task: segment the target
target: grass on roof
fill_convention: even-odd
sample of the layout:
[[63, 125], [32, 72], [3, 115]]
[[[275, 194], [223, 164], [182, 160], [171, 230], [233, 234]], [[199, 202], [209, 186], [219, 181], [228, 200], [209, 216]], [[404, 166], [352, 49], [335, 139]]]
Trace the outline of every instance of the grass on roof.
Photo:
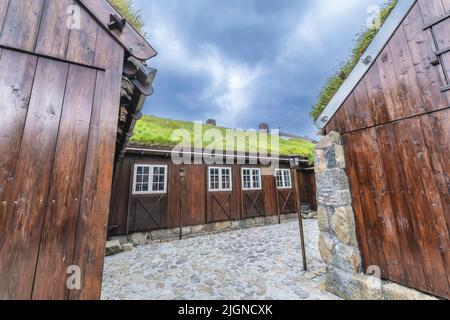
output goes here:
[[[135, 145], [157, 147], [173, 147], [181, 143], [182, 139], [172, 135], [176, 129], [184, 129], [194, 138], [194, 122], [178, 121], [150, 116], [144, 116], [136, 125], [131, 143]], [[280, 139], [278, 148], [271, 147], [271, 136], [267, 136], [268, 144], [268, 149], [264, 144], [263, 134], [257, 133], [258, 140], [257, 142], [259, 152], [267, 151], [268, 155], [278, 153], [282, 156], [297, 155], [306, 156], [313, 164], [314, 158], [314, 144], [309, 141], [300, 139], [294, 139], [288, 140]], [[244, 143], [236, 144], [231, 151], [248, 152], [250, 140], [244, 131], [237, 130], [233, 130], [233, 135], [241, 138]], [[203, 133], [209, 129], [216, 129], [220, 131], [225, 138], [227, 128], [223, 128], [206, 125], [202, 125], [202, 129]], [[198, 139], [202, 139], [202, 144], [204, 148], [212, 144], [214, 140], [202, 134]], [[225, 142], [219, 143], [218, 150], [227, 150]], [[191, 141], [191, 146], [195, 143]]]
[[[352, 52], [351, 56], [344, 61], [338, 71], [332, 76], [328, 80], [326, 84], [321, 91], [316, 102], [312, 108], [311, 115], [314, 120], [317, 120], [320, 115], [324, 110], [344, 82], [348, 77], [358, 63], [364, 53], [379, 31], [378, 29], [368, 29], [357, 36], [356, 45]], [[399, 0], [392, 0], [384, 6], [381, 11], [381, 24], [382, 26], [390, 14], [397, 4]]]
[[108, 0], [128, 22], [131, 25], [139, 32], [142, 33], [145, 25], [143, 17], [141, 11], [135, 9], [132, 0]]

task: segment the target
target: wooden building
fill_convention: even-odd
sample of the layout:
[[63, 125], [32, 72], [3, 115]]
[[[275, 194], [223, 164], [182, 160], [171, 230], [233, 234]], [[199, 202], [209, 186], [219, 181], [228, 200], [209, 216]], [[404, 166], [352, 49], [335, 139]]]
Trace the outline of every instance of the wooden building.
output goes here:
[[[232, 221], [298, 212], [298, 203], [296, 199], [295, 170], [291, 170], [288, 158], [272, 159], [279, 161], [280, 165], [276, 172], [276, 179], [270, 166], [262, 165], [262, 158], [229, 156], [223, 159], [223, 165], [208, 165], [210, 159], [206, 153], [202, 164], [175, 165], [171, 158], [172, 152], [168, 150], [158, 150], [140, 147], [129, 147], [124, 157], [117, 166], [113, 186], [113, 195], [109, 225], [109, 236], [129, 235], [133, 233], [209, 224], [215, 222]], [[310, 181], [311, 172], [308, 159], [304, 158], [301, 165], [304, 169], [297, 171], [301, 181]], [[316, 193], [301, 195], [308, 202]], [[185, 181], [181, 182], [180, 169], [185, 169]], [[301, 187], [302, 192], [315, 192], [308, 187]], [[194, 153], [186, 156], [194, 158]]]
[[450, 71], [450, 0], [400, 0], [396, 7], [358, 65], [319, 118], [317, 124], [326, 134], [335, 130], [343, 135], [345, 152], [357, 225], [359, 244], [365, 268], [375, 264], [381, 267], [382, 278], [444, 298], [450, 299]]
[[[121, 17], [106, 0], [0, 0], [0, 151], [2, 155], [0, 159], [0, 299], [99, 299], [100, 293], [115, 152], [120, 153], [145, 96], [150, 94], [154, 72], [142, 63], [157, 54], [153, 48], [131, 27]], [[78, 267], [80, 272], [72, 274], [81, 281], [81, 289], [69, 290], [66, 283], [71, 271], [70, 265]]]

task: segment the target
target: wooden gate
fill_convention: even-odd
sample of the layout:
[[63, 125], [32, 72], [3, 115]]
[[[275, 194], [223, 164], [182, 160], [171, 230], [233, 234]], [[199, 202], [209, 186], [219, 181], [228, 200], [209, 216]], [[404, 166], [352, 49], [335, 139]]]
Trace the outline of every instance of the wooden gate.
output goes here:
[[160, 195], [146, 195], [132, 196], [131, 200], [129, 221], [127, 234], [135, 232], [142, 232], [154, 230], [166, 229], [168, 227], [167, 218], [167, 194], [162, 194]]
[[263, 194], [263, 190], [257, 190], [253, 191], [244, 191], [241, 193], [242, 197], [242, 209], [243, 219], [253, 218], [258, 217], [264, 217], [266, 213], [265, 212], [265, 208]]
[[207, 223], [210, 223], [226, 221], [236, 220], [236, 213], [234, 201], [234, 192], [209, 192], [207, 196]]
[[297, 206], [295, 196], [296, 198], [295, 189], [293, 188], [291, 189], [281, 189], [277, 190], [278, 194], [278, 206], [280, 214], [285, 214], [294, 213], [298, 210], [296, 210]]

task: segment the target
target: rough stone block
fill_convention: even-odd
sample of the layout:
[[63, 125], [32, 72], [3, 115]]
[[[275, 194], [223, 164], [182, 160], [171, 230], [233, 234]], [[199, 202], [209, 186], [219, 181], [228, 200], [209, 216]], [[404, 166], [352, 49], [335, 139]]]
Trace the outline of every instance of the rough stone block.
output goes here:
[[214, 224], [214, 232], [222, 232], [227, 231], [231, 229], [231, 222], [229, 221], [225, 221], [227, 222], [219, 222]]
[[316, 174], [323, 173], [326, 169], [327, 171], [327, 164], [325, 156], [325, 151], [321, 149], [317, 149], [316, 151], [315, 149], [315, 165], [314, 169]]
[[328, 269], [326, 277], [326, 285], [328, 291], [344, 299], [351, 300], [381, 300], [382, 298], [381, 280], [360, 274], [349, 273], [332, 267]]
[[328, 264], [332, 264], [334, 259], [333, 259], [335, 248], [335, 244], [333, 240], [329, 235], [325, 233], [321, 233], [319, 239], [319, 251], [323, 260]]
[[129, 241], [131, 241], [134, 245], [138, 246], [140, 245], [144, 245], [147, 243], [148, 243], [149, 238], [147, 233], [136, 233], [129, 236]]
[[318, 213], [318, 220], [319, 230], [322, 232], [328, 232], [330, 231], [330, 227], [329, 220], [328, 210], [332, 210], [331, 208], [327, 208], [323, 206], [320, 206], [319, 205], [317, 215]]
[[409, 288], [393, 283], [385, 283], [382, 285], [383, 299], [386, 300], [439, 300], [434, 297], [420, 292], [413, 289]]
[[348, 178], [346, 172], [342, 169], [336, 168], [327, 170], [322, 173], [316, 175], [317, 187], [318, 191], [336, 191], [349, 190], [350, 186]]
[[133, 250], [134, 249], [134, 245], [131, 243], [126, 243], [122, 245], [123, 247], [124, 252], [129, 252]]
[[119, 240], [110, 240], [112, 241], [107, 241], [106, 245], [105, 254], [107, 256], [109, 256], [117, 254], [123, 252], [124, 250]]
[[361, 258], [360, 253], [358, 248], [344, 245], [338, 242], [335, 245], [333, 253], [332, 262], [333, 265], [347, 272], [358, 274], [361, 270]]
[[353, 210], [351, 206], [346, 206], [344, 207], [339, 207], [335, 209], [331, 217], [331, 228], [334, 233], [339, 240], [344, 244], [350, 246], [357, 246], [356, 229], [355, 227], [354, 214]]
[[333, 131], [328, 134], [328, 138], [330, 139], [332, 143], [343, 146], [343, 142], [341, 134], [338, 133]]
[[336, 168], [345, 169], [346, 164], [345, 163], [345, 159], [344, 150], [342, 146], [335, 144], [333, 144], [333, 145], [324, 151], [326, 164], [327, 169], [334, 169]]
[[352, 201], [351, 194], [349, 190], [342, 190], [338, 191], [329, 189], [331, 190], [318, 190], [318, 195], [317, 199], [319, 205], [333, 207], [339, 207], [344, 206], [351, 205]]
[[323, 137], [315, 147], [315, 150], [321, 150], [329, 148], [333, 143], [333, 142], [328, 135], [324, 137]]

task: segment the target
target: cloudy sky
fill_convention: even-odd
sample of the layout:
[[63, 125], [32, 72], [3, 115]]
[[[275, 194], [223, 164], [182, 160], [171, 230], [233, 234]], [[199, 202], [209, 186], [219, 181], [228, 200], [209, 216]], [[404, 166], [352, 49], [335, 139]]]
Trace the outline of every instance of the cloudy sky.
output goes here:
[[260, 122], [268, 122], [272, 128], [280, 128], [284, 131], [313, 137], [316, 131], [309, 114], [311, 107], [321, 88], [342, 60], [350, 53], [356, 35], [367, 23], [369, 6], [380, 4], [381, 0], [153, 0], [135, 0], [136, 8], [142, 10], [146, 23], [146, 29], [150, 42], [158, 52], [158, 56], [150, 61], [150, 65], [159, 71], [155, 84], [155, 94], [147, 101], [144, 113], [181, 120], [204, 121], [209, 118], [216, 119], [221, 126], [245, 129], [256, 128]]

